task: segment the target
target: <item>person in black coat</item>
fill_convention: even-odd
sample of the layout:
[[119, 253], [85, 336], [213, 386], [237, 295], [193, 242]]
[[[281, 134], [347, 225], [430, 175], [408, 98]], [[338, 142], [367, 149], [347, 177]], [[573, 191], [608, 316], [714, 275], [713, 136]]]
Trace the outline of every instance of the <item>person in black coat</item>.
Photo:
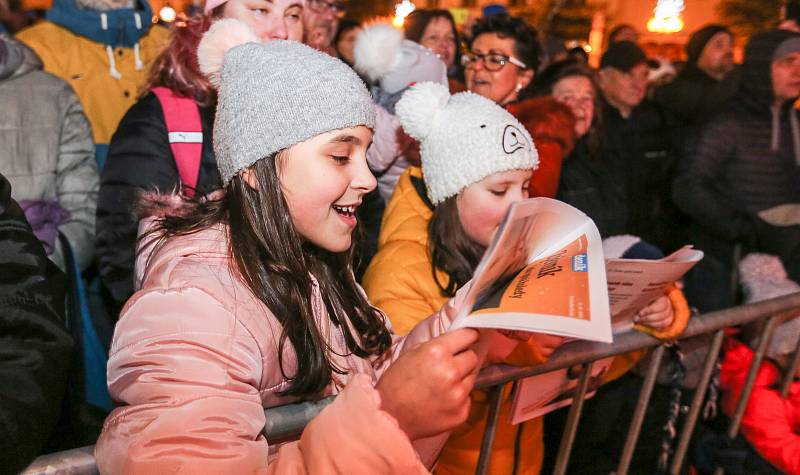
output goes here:
[[[112, 299], [117, 311], [133, 293], [133, 279], [134, 261], [138, 224], [134, 211], [139, 195], [146, 191], [158, 191], [164, 193], [178, 191], [181, 181], [176, 163], [170, 147], [163, 111], [160, 102], [153, 93], [148, 93], [126, 113], [111, 141], [107, 160], [102, 175], [96, 215], [96, 253], [101, 278]], [[202, 155], [196, 193], [206, 194], [222, 186], [213, 151], [211, 137], [214, 110], [210, 107], [199, 107], [203, 131]]]
[[[147, 92], [126, 113], [111, 140], [107, 160], [102, 173], [96, 213], [96, 253], [100, 277], [109, 299], [110, 312], [115, 319], [122, 306], [133, 293], [134, 260], [139, 219], [133, 214], [142, 191], [169, 193], [179, 191], [181, 183], [177, 165], [171, 149], [164, 111], [159, 100], [153, 92]], [[216, 90], [199, 71], [196, 61], [185, 61], [185, 56], [194, 53], [203, 34], [211, 25], [212, 17], [191, 18], [185, 27], [176, 29], [172, 34], [170, 43], [154, 63], [146, 90], [163, 86], [177, 95], [192, 98], [198, 107], [202, 129], [202, 148], [196, 195], [203, 195], [220, 188], [222, 184], [212, 147], [212, 132], [216, 102]]]
[[686, 126], [693, 128], [706, 122], [721, 106], [734, 97], [738, 86], [739, 72], [735, 67], [733, 60], [733, 34], [724, 26], [712, 24], [695, 31], [686, 45], [687, 61], [683, 69], [673, 81], [657, 89], [654, 95], [654, 100], [679, 120]]
[[5, 177], [0, 174], [0, 281], [0, 474], [14, 474], [25, 468], [42, 449], [58, 421], [72, 356], [73, 340], [64, 327], [66, 280], [64, 274], [47, 258], [43, 247], [30, 228], [19, 205], [11, 197], [11, 186]]
[[626, 232], [640, 237], [668, 254], [682, 245], [684, 238], [679, 227], [675, 225], [677, 211], [670, 199], [674, 168], [679, 152], [680, 125], [664, 108], [646, 98], [648, 67], [645, 54], [641, 48], [632, 42], [623, 41], [612, 44], [602, 57], [598, 80], [603, 96], [601, 111], [604, 129], [604, 140], [609, 152], [619, 157], [623, 171], [617, 178], [626, 181], [629, 218]]
[[800, 203], [800, 121], [793, 105], [800, 93], [800, 34], [781, 30], [772, 30], [754, 35], [746, 46], [740, 87], [736, 97], [708, 122], [680, 166], [673, 188], [673, 198], [679, 207], [693, 218], [696, 224], [695, 242], [707, 255], [697, 270], [705, 276], [692, 286], [687, 284], [687, 294], [693, 294], [701, 310], [708, 311], [735, 304], [735, 297], [729, 284], [734, 264], [732, 260], [734, 247], [740, 243], [749, 251], [761, 250], [760, 242], [772, 238], [769, 234], [775, 231], [757, 216], [759, 212], [787, 203]]

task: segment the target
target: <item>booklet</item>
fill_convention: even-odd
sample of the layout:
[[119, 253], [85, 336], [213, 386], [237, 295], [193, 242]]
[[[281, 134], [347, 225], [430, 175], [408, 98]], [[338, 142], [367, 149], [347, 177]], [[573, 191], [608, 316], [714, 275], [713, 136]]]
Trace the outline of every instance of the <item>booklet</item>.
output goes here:
[[[696, 250], [689, 246], [685, 246], [667, 257], [657, 260], [629, 259], [606, 259], [606, 268], [613, 329], [615, 333], [630, 330], [633, 325], [633, 317], [638, 311], [663, 294], [668, 286], [679, 279], [703, 257], [702, 251]], [[577, 375], [573, 375], [568, 368], [523, 379], [517, 383], [511, 413], [511, 424], [517, 424], [572, 404], [574, 390], [577, 385]], [[596, 388], [600, 385], [614, 358], [610, 357], [594, 362], [586, 397], [592, 397]]]
[[596, 227], [590, 218], [576, 208], [556, 200], [545, 198], [532, 198], [512, 204], [477, 268], [451, 329], [467, 327], [504, 329], [535, 332], [610, 343], [613, 339], [605, 266], [601, 239]]

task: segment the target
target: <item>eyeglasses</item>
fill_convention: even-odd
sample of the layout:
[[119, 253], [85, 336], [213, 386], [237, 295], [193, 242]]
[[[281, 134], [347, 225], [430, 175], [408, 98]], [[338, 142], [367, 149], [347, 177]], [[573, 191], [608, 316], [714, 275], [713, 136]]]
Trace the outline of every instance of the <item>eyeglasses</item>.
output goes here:
[[497, 53], [480, 54], [474, 53], [464, 53], [461, 57], [461, 63], [466, 68], [470, 68], [475, 66], [479, 60], [483, 60], [484, 68], [489, 71], [498, 71], [504, 67], [508, 62], [522, 69], [527, 69], [526, 64], [514, 57]]
[[306, 5], [313, 11], [317, 13], [323, 13], [328, 10], [332, 12], [339, 17], [343, 17], [346, 13], [346, 9], [343, 2], [339, 1], [323, 0], [307, 0]]

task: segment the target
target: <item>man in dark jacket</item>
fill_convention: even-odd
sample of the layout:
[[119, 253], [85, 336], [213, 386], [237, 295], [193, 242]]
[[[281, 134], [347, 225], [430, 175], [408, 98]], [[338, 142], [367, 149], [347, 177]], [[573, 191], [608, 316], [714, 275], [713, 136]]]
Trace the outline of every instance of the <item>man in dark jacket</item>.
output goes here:
[[73, 342], [64, 327], [65, 276], [46, 257], [42, 245], [32, 232], [19, 205], [11, 199], [11, 187], [5, 177], [0, 175], [0, 281], [0, 474], [14, 474], [23, 469], [41, 450], [57, 423], [67, 378]]
[[746, 46], [740, 86], [734, 99], [709, 121], [681, 164], [674, 184], [673, 197], [678, 206], [695, 220], [698, 230], [695, 242], [707, 254], [691, 286], [687, 284], [687, 296], [694, 297], [699, 309], [706, 311], [733, 305], [736, 301], [730, 287], [733, 250], [738, 243], [750, 250], [757, 250], [773, 230], [757, 216], [759, 212], [784, 204], [800, 202], [800, 125], [793, 104], [800, 94], [800, 34], [781, 30], [773, 30], [754, 35]]
[[733, 60], [733, 35], [725, 26], [712, 24], [695, 31], [691, 36], [686, 46], [687, 63], [675, 80], [655, 91], [655, 101], [688, 126], [704, 123], [718, 108], [733, 97], [738, 86], [738, 76]]
[[639, 236], [669, 253], [682, 243], [674, 224], [675, 210], [669, 198], [676, 154], [678, 133], [677, 123], [662, 107], [646, 98], [648, 68], [645, 54], [637, 44], [626, 41], [612, 44], [602, 57], [598, 81], [604, 100], [601, 111], [606, 147], [622, 160], [624, 175], [618, 178], [627, 182], [627, 196], [629, 215], [626, 232]]

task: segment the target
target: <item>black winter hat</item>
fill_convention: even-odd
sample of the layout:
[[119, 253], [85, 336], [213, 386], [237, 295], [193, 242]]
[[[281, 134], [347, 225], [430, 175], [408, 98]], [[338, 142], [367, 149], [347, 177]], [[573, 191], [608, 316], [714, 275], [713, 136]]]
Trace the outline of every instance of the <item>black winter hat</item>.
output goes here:
[[731, 32], [727, 27], [716, 24], [712, 24], [695, 31], [691, 36], [685, 47], [685, 49], [687, 56], [687, 63], [695, 66], [703, 50], [708, 42], [717, 34], [723, 32], [732, 36]]
[[624, 72], [628, 72], [635, 66], [646, 61], [646, 56], [643, 50], [635, 43], [627, 41], [616, 42], [611, 44], [601, 58], [600, 69], [610, 67]]

